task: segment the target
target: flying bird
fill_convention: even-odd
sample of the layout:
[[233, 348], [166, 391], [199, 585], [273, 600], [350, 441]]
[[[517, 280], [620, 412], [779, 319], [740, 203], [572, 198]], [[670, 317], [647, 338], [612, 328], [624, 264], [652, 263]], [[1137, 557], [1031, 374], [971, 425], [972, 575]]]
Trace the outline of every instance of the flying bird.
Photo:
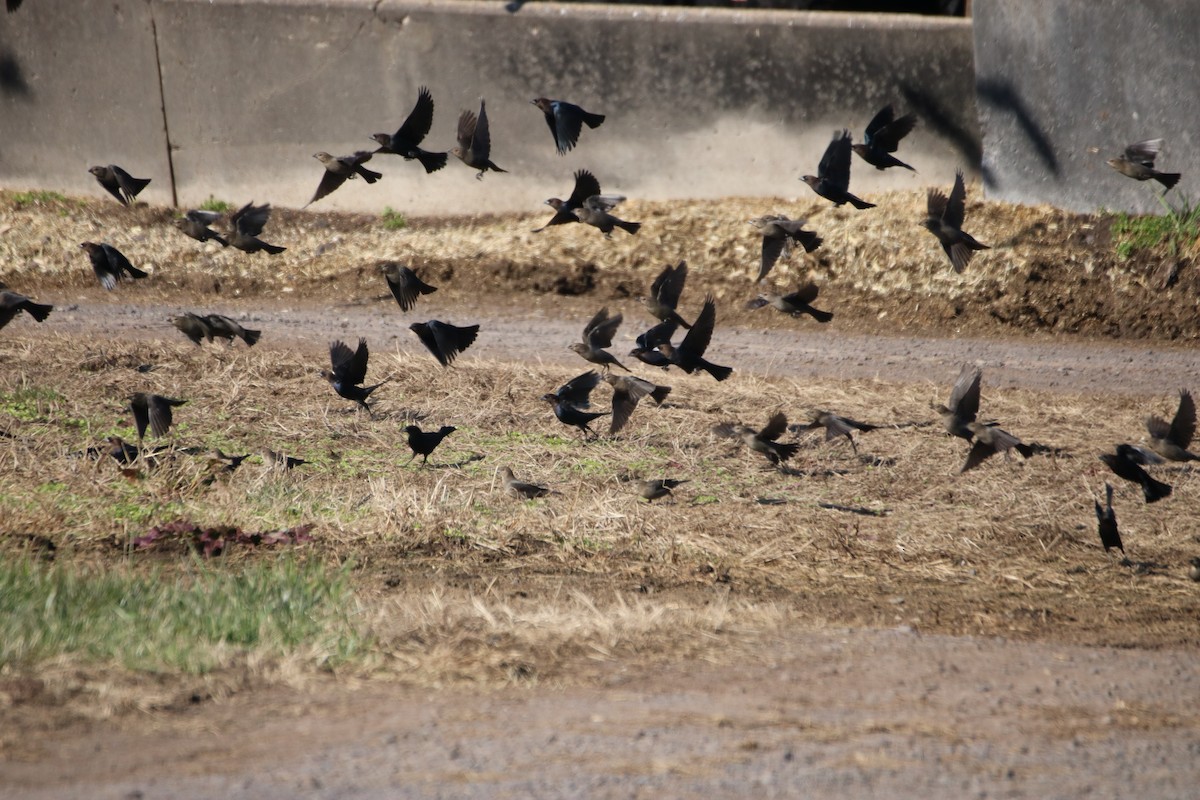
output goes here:
[[606, 116], [588, 112], [579, 106], [563, 101], [539, 97], [530, 101], [543, 112], [547, 124], [555, 141], [558, 155], [564, 155], [575, 147], [583, 124], [594, 130], [604, 121]]
[[1162, 138], [1146, 140], [1128, 145], [1121, 156], [1108, 159], [1107, 164], [1124, 175], [1139, 181], [1153, 179], [1164, 185], [1164, 193], [1176, 185], [1182, 176], [1178, 173], [1167, 173], [1156, 170], [1154, 164], [1164, 142]]
[[212, 342], [213, 333], [205, 318], [190, 312], [171, 318], [172, 324], [190, 340], [196, 345], [200, 345], [202, 339]]
[[116, 248], [104, 243], [84, 242], [79, 246], [87, 252], [95, 275], [105, 289], [110, 291], [116, 288], [117, 283], [126, 275], [131, 279], [140, 279], [148, 277], [147, 273], [132, 266], [128, 259]]
[[703, 356], [710, 343], [715, 324], [715, 299], [710, 295], [706, 300], [701, 312], [696, 321], [677, 347], [669, 343], [658, 344], [658, 348], [671, 364], [676, 365], [689, 374], [694, 373], [697, 369], [705, 371], [718, 381], [726, 380], [734, 370], [729, 367], [716, 365], [706, 360]]
[[613, 435], [625, 426], [640, 400], [648, 395], [660, 406], [672, 390], [671, 387], [658, 385], [635, 376], [621, 376], [606, 374], [603, 379], [610, 384], [613, 390], [612, 405], [612, 415], [608, 434]]
[[89, 167], [89, 173], [93, 175], [102, 187], [123, 205], [128, 205], [133, 203], [138, 194], [150, 183], [152, 179], [140, 179], [132, 177], [127, 172], [117, 165]]
[[221, 217], [220, 213], [194, 209], [186, 212], [185, 216], [174, 219], [173, 223], [175, 227], [188, 236], [201, 242], [213, 240], [225, 247], [229, 245], [228, 241], [218, 233], [209, 227]]
[[389, 261], [379, 265], [380, 269], [384, 274], [392, 294], [402, 311], [408, 311], [414, 308], [419, 296], [436, 292], [437, 288], [423, 282], [412, 269], [393, 261]]
[[761, 282], [782, 255], [790, 252], [792, 242], [800, 244], [808, 254], [822, 245], [823, 239], [815, 232], [802, 230], [806, 220], [791, 220], [783, 215], [766, 215], [750, 221], [750, 224], [759, 229], [763, 238], [761, 252], [760, 271], [755, 281]]
[[412, 452], [409, 463], [418, 455], [422, 455], [422, 464], [427, 463], [428, 456], [437, 448], [445, 437], [457, 430], [454, 426], [443, 426], [437, 431], [422, 431], [418, 426], [410, 424], [404, 428], [407, 435], [407, 443]]
[[1014, 435], [998, 427], [997, 423], [982, 423], [972, 421], [966, 425], [974, 437], [973, 444], [960, 470], [961, 474], [979, 465], [988, 458], [997, 453], [1003, 453], [1007, 458], [1010, 451], [1015, 449], [1025, 458], [1031, 457], [1035, 451], [1034, 447], [1024, 443]]
[[23, 311], [30, 315], [36, 322], [43, 322], [53, 310], [53, 305], [38, 303], [19, 293], [7, 290], [0, 290], [0, 329], [4, 328], [17, 314]]
[[1164, 419], [1153, 415], [1147, 418], [1145, 423], [1151, 438], [1150, 447], [1157, 454], [1168, 460], [1183, 462], [1200, 460], [1199, 456], [1188, 451], [1196, 428], [1196, 411], [1194, 402], [1190, 391], [1184, 389], [1179, 391], [1179, 402], [1177, 410], [1171, 422], [1167, 423]]
[[581, 207], [573, 209], [572, 213], [577, 217], [579, 221], [597, 228], [609, 239], [614, 228], [618, 227], [632, 235], [637, 234], [641, 226], [641, 222], [629, 222], [621, 219], [610, 213], [619, 203], [626, 199], [622, 196], [616, 196], [594, 195], [585, 199]]
[[255, 207], [252, 200], [229, 217], [231, 229], [228, 241], [229, 245], [248, 253], [264, 251], [272, 256], [286, 251], [285, 247], [269, 244], [257, 238], [270, 217], [271, 210], [270, 203]]
[[506, 172], [490, 160], [490, 136], [485, 103], [482, 99], [478, 117], [472, 112], [468, 110], [463, 111], [458, 121], [457, 136], [458, 145], [449, 152], [470, 167], [479, 170], [476, 176], [476, 180], [482, 180], [485, 172], [489, 170], [502, 173]]
[[935, 406], [941, 416], [945, 430], [950, 435], [970, 441], [975, 436], [974, 431], [968, 426], [976, 421], [980, 400], [980, 389], [982, 373], [979, 367], [964, 363], [953, 386], [947, 406]]
[[818, 297], [819, 289], [817, 285], [810, 281], [796, 291], [786, 295], [781, 295], [770, 293], [760, 293], [756, 299], [748, 301], [746, 308], [753, 310], [769, 305], [784, 313], [797, 317], [806, 314], [812, 316], [818, 323], [826, 323], [833, 319], [833, 313], [814, 308], [811, 304]]
[[1114, 548], [1120, 550], [1124, 555], [1124, 549], [1117, 523], [1115, 512], [1112, 506], [1113, 488], [1107, 481], [1105, 485], [1106, 495], [1106, 506], [1102, 507], [1098, 501], [1094, 501], [1094, 508], [1098, 523], [1098, 531], [1105, 553]]
[[880, 426], [862, 422], [826, 411], [820, 410], [812, 410], [810, 422], [797, 427], [802, 430], [814, 430], [818, 428], [824, 428], [826, 441], [832, 440], [840, 436], [844, 436], [851, 446], [853, 451], [857, 454], [857, 448], [852, 434], [853, 430], [867, 432], [877, 430]]
[[875, 204], [864, 201], [849, 192], [851, 157], [851, 136], [848, 130], [843, 129], [840, 133], [835, 133], [819, 164], [817, 176], [805, 175], [800, 178], [819, 195], [839, 206], [849, 202], [858, 210], [873, 208]]
[[407, 160], [418, 159], [427, 173], [432, 173], [444, 167], [447, 162], [447, 153], [426, 151], [419, 147], [431, 128], [434, 109], [434, 104], [430, 91], [422, 85], [419, 89], [417, 101], [405, 121], [394, 134], [376, 133], [371, 137], [381, 146], [374, 152], [400, 155]]
[[367, 184], [373, 184], [383, 177], [381, 173], [366, 169], [362, 165], [371, 159], [373, 154], [369, 151], [357, 151], [351, 155], [343, 156], [333, 156], [325, 152], [317, 152], [313, 157], [320, 161], [325, 169], [318, 187], [312, 198], [306, 205], [310, 205], [332, 193], [348, 180], [360, 175]]
[[740, 438], [752, 451], [760, 453], [772, 464], [777, 466], [793, 457], [799, 449], [798, 443], [779, 443], [777, 439], [787, 431], [787, 417], [781, 412], [776, 412], [770, 419], [764, 428], [758, 431], [743, 424], [731, 427], [732, 434]]
[[241, 338], [248, 347], [255, 345], [261, 336], [261, 330], [246, 329], [238, 322], [226, 316], [218, 314], [210, 314], [205, 316], [204, 320], [211, 332], [211, 337], [222, 338], [231, 344], [234, 338]]
[[621, 313], [609, 316], [607, 307], [603, 307], [590, 319], [583, 330], [582, 342], [573, 344], [568, 347], [587, 361], [600, 365], [606, 370], [614, 365], [628, 372], [628, 368], [622, 364], [610, 353], [603, 349], [610, 347], [615, 333], [623, 318]]
[[[692, 326], [681, 318], [676, 311], [688, 272], [687, 261], [680, 261], [676, 266], [666, 265], [652, 283], [649, 295], [637, 298], [646, 308], [653, 317], [663, 322], [669, 322], [689, 330]], [[669, 333], [666, 341], [669, 341]]]
[[322, 377], [326, 378], [338, 395], [344, 398], [355, 402], [370, 414], [371, 410], [368, 401], [371, 393], [389, 380], [387, 379], [371, 386], [364, 386], [368, 363], [369, 351], [366, 339], [360, 337], [357, 349], [353, 351], [339, 339], [330, 343], [331, 370], [321, 370]]
[[990, 249], [990, 247], [979, 242], [962, 230], [965, 213], [965, 188], [962, 170], [957, 170], [955, 182], [948, 199], [939, 189], [929, 189], [927, 196], [927, 216], [922, 224], [939, 240], [956, 273], [962, 273], [973, 256], [973, 251]]
[[413, 323], [409, 327], [443, 367], [449, 367], [460, 353], [469, 347], [476, 339], [480, 325], [460, 327], [436, 320], [431, 320], [425, 323]]
[[581, 169], [574, 173], [575, 183], [569, 198], [565, 201], [556, 197], [547, 199], [544, 203], [555, 209], [555, 214], [547, 223], [532, 232], [540, 232], [551, 226], [580, 222], [579, 218], [575, 215], [574, 210], [583, 207], [584, 202], [591, 197], [601, 195], [601, 188], [599, 182], [591, 172]]
[[563, 424], [580, 428], [586, 442], [588, 437], [598, 438], [598, 434], [591, 430], [588, 424], [601, 417], [607, 415], [611, 412], [590, 412], [583, 410], [590, 405], [590, 393], [599, 384], [600, 376], [593, 370], [578, 376], [560, 387], [554, 392], [543, 395], [542, 400], [552, 405], [555, 416]]
[[863, 143], [852, 145], [853, 151], [865, 161], [880, 170], [884, 170], [890, 167], [901, 167], [914, 171], [914, 168], [892, 155], [898, 148], [900, 141], [911, 132], [917, 123], [916, 115], [910, 113], [895, 119], [893, 107], [889, 104], [879, 111], [867, 125]]
[[1138, 457], [1132, 446], [1125, 444], [1121, 444], [1116, 447], [1115, 453], [1106, 453], [1098, 456], [1114, 474], [1128, 481], [1139, 484], [1143, 491], [1144, 498], [1146, 503], [1152, 503], [1171, 495], [1172, 487], [1151, 477], [1138, 463]]
[[165, 436], [169, 430], [173, 421], [173, 408], [183, 405], [188, 401], [147, 393], [137, 393], [129, 396], [129, 408], [133, 415], [139, 441], [143, 440], [147, 426], [156, 437]]

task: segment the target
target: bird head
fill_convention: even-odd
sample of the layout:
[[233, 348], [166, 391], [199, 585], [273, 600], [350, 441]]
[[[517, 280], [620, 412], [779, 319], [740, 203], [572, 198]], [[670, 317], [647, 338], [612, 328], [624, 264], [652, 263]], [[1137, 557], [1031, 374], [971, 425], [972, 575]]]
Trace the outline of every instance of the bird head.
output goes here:
[[318, 152], [312, 156], [324, 164], [334, 160], [332, 156], [325, 152]]
[[550, 206], [556, 210], [561, 210], [565, 206], [565, 202], [559, 198], [550, 198], [545, 201], [545, 204]]
[[464, 159], [463, 150], [461, 146], [456, 146], [450, 149], [450, 154], [460, 159]]
[[861, 156], [865, 158], [868, 153], [868, 149], [867, 145], [860, 143], [850, 145], [853, 151]]
[[575, 343], [568, 346], [568, 350], [569, 349], [578, 354], [582, 356], [589, 351], [586, 345], [582, 343]]
[[421, 429], [415, 425], [411, 424], [406, 426], [403, 430], [410, 436], [416, 434], [418, 435], [422, 433]]
[[800, 178], [804, 182], [815, 189], [820, 182], [820, 178], [816, 176], [810, 175], [805, 175]]
[[540, 398], [545, 402], [552, 404], [558, 404], [559, 398], [553, 393], [546, 393]]
[[370, 137], [375, 141], [382, 146], [386, 147], [390, 146], [392, 137], [387, 133], [375, 133]]
[[550, 99], [543, 97], [539, 97], [529, 101], [534, 105], [546, 113], [552, 113], [552, 102]]
[[88, 169], [89, 173], [98, 178], [102, 177], [107, 173], [107, 168], [103, 166], [93, 166]]

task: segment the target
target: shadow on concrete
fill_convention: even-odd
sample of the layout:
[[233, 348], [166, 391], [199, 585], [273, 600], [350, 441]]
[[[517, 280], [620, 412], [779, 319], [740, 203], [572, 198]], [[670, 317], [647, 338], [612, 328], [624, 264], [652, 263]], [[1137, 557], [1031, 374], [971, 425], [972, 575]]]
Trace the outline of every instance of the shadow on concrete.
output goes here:
[[[1040, 125], [1035, 121], [1026, 104], [1010, 83], [1005, 79], [990, 78], [978, 80], [976, 84], [977, 99], [1000, 111], [1008, 113], [1015, 117], [1017, 124], [1033, 146], [1034, 151], [1045, 168], [1058, 178], [1061, 172], [1054, 146]], [[984, 180], [991, 184], [986, 175]]]
[[31, 97], [32, 92], [24, 77], [20, 64], [12, 54], [5, 52], [0, 52], [0, 91], [7, 95], [12, 95], [20, 97]]
[[982, 146], [978, 136], [960, 125], [955, 119], [933, 95], [921, 89], [902, 83], [900, 89], [906, 101], [924, 122], [938, 134], [948, 140], [961, 154], [967, 162], [969, 167], [981, 171], [985, 180], [990, 182], [988, 173], [982, 162]]

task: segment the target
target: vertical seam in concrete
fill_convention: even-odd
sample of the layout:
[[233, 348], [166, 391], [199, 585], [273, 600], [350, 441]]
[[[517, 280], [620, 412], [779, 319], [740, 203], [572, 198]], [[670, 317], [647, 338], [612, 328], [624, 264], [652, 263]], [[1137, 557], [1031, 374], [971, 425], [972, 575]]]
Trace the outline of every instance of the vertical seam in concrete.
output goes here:
[[178, 207], [176, 181], [173, 160], [173, 147], [170, 135], [168, 117], [165, 105], [165, 93], [163, 83], [161, 61], [155, 15], [155, 2], [150, 0], [149, 7], [155, 53], [155, 61], [163, 124], [170, 184], [173, 207]]

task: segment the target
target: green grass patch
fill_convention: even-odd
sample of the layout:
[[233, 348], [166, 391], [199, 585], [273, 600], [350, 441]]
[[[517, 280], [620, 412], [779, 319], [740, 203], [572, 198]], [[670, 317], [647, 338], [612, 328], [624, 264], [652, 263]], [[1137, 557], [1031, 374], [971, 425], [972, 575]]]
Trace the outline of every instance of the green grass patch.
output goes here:
[[234, 208], [229, 202], [215, 198], [212, 194], [199, 206], [201, 210], [219, 213], [225, 213], [230, 211]]
[[406, 217], [402, 213], [395, 210], [390, 207], [385, 207], [382, 215], [382, 219], [384, 227], [389, 230], [404, 230], [408, 225]]
[[15, 208], [20, 209], [31, 207], [57, 205], [65, 205], [73, 202], [64, 195], [56, 191], [34, 190], [25, 192], [16, 192], [10, 196]]
[[0, 413], [7, 414], [23, 422], [30, 422], [45, 418], [57, 403], [65, 399], [57, 392], [48, 388], [24, 384], [12, 392], [0, 393]]
[[1195, 206], [1186, 200], [1176, 209], [1162, 200], [1166, 213], [1159, 215], [1132, 215], [1122, 212], [1115, 213], [1111, 231], [1116, 242], [1116, 253], [1120, 259], [1126, 259], [1138, 252], [1165, 248], [1169, 255], [1176, 256], [1194, 247], [1200, 236], [1200, 206]]

